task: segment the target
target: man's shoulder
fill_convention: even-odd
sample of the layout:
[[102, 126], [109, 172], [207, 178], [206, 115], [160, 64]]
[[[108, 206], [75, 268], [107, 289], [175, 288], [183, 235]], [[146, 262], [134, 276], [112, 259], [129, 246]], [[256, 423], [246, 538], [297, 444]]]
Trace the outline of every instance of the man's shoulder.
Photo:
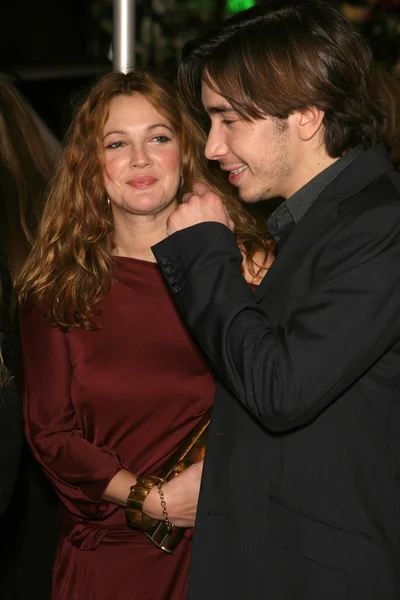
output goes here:
[[355, 194], [341, 199], [337, 216], [331, 221], [330, 225], [316, 240], [314, 248], [318, 255], [318, 268], [322, 277], [330, 277], [368, 261], [372, 264], [378, 265], [380, 260], [389, 261], [398, 270], [398, 262], [400, 254], [400, 179], [397, 175], [393, 178], [391, 173], [386, 173], [369, 185]]
[[339, 175], [334, 181], [330, 190], [336, 196], [339, 206], [339, 210], [349, 210], [351, 206], [355, 207], [359, 204], [369, 208], [386, 203], [396, 209], [397, 203], [400, 199], [400, 174], [394, 166], [384, 145], [380, 143], [368, 149], [345, 169]]
[[[356, 193], [342, 194], [338, 199], [338, 213], [346, 220], [350, 217], [357, 217], [363, 220], [371, 219], [381, 223], [391, 219], [397, 221], [400, 217], [400, 173], [394, 169], [386, 172], [360, 189]], [[388, 221], [387, 226], [391, 225]]]

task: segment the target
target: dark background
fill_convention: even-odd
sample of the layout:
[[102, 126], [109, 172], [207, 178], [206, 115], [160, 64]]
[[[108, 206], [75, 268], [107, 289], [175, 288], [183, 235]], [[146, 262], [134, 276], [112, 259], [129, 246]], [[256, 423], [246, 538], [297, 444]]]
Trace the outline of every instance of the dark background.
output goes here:
[[[98, 76], [112, 70], [112, 0], [0, 0], [0, 77], [10, 79], [55, 137], [55, 153], [69, 124], [75, 104]], [[54, 494], [46, 484], [37, 466], [25, 448], [15, 495], [10, 507], [0, 524], [0, 600], [50, 600], [51, 569], [58, 532]], [[136, 65], [160, 70], [173, 81], [184, 43], [201, 35], [228, 16], [227, 3], [239, 10], [251, 4], [251, 0], [136, 0], [136, 36], [137, 44]], [[400, 78], [400, 0], [350, 0], [346, 2], [331, 2], [365, 34], [373, 50], [375, 60]], [[279, 200], [269, 201], [267, 212], [272, 212]]]
[[[69, 122], [74, 104], [83, 92], [99, 75], [112, 69], [112, 0], [14, 0], [10, 2], [2, 0], [0, 10], [0, 74], [10, 77], [57, 137], [61, 139]], [[229, 15], [228, 6], [240, 8], [263, 0], [136, 0], [136, 41], [137, 49], [136, 64], [142, 67], [160, 68], [170, 79], [174, 77], [183, 43], [200, 35]], [[363, 31], [372, 46], [375, 58], [388, 69], [400, 72], [400, 0], [350, 0], [346, 2], [329, 2], [339, 9]]]

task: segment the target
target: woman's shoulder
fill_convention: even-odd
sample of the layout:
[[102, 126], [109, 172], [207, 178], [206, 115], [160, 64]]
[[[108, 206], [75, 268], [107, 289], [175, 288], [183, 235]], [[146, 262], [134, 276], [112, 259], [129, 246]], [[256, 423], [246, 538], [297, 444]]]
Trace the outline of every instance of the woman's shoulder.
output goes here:
[[26, 335], [34, 332], [54, 329], [59, 331], [58, 327], [50, 322], [49, 310], [46, 311], [44, 307], [39, 307], [37, 303], [30, 297], [27, 297], [21, 305], [19, 311], [19, 319], [22, 338]]

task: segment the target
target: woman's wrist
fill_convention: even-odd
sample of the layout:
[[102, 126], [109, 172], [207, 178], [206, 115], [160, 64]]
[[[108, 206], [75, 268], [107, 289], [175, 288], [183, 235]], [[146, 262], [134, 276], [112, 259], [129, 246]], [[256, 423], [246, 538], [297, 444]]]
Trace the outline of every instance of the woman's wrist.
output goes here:
[[126, 506], [126, 500], [129, 493], [130, 487], [136, 483], [136, 476], [130, 472], [124, 469], [120, 469], [110, 481], [104, 493], [103, 498], [105, 500], [122, 506]]
[[[152, 495], [150, 498], [150, 504], [147, 500], [150, 494], [154, 495], [153, 489], [157, 490], [157, 484], [161, 483], [165, 483], [163, 479], [153, 475], [137, 477], [136, 483], [130, 489], [130, 493], [127, 499], [126, 515], [128, 524], [132, 527], [146, 531], [155, 527], [160, 519], [159, 515], [153, 509], [154, 503]], [[147, 501], [147, 510], [144, 507]], [[156, 515], [153, 517], [149, 513]]]
[[145, 500], [143, 504], [143, 512], [147, 515], [154, 519], [161, 520], [164, 518], [157, 486], [155, 485], [150, 491]]
[[164, 491], [163, 487], [165, 482], [160, 481], [157, 485], [158, 493], [162, 510], [163, 516], [163, 518], [167, 527], [168, 531], [172, 531], [173, 527], [173, 526], [169, 519], [169, 516], [167, 508], [166, 500], [164, 495]]

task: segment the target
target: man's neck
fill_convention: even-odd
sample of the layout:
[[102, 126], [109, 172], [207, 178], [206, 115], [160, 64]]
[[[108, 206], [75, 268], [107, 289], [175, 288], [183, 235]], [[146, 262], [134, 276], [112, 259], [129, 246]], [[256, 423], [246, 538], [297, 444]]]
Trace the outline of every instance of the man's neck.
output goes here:
[[315, 150], [307, 157], [303, 158], [292, 184], [288, 188], [285, 197], [286, 200], [294, 195], [298, 191], [323, 171], [336, 162], [339, 158], [331, 158], [321, 146], [319, 149]]

